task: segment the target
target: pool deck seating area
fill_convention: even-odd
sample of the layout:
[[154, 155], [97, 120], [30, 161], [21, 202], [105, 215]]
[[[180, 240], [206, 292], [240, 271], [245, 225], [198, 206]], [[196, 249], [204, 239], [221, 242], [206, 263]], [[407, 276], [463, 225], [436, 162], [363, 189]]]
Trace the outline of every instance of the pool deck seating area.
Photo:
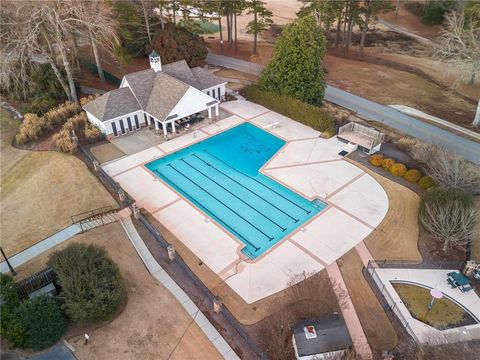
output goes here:
[[[131, 155], [103, 164], [103, 169], [111, 176], [143, 207], [174, 235], [206, 265], [229, 285], [245, 302], [249, 304], [285, 289], [292, 276], [303, 272], [319, 272], [358, 244], [379, 225], [387, 213], [389, 206], [388, 197], [379, 183], [359, 168], [343, 159], [338, 153], [344, 148], [344, 144], [335, 137], [328, 139], [319, 138], [320, 133], [306, 126], [256, 104], [241, 100], [222, 103], [220, 108], [231, 116], [161, 144]], [[145, 164], [247, 121], [283, 139], [287, 143], [259, 170], [265, 175], [310, 200], [317, 198], [328, 204], [326, 208], [256, 259], [249, 259], [241, 252], [242, 244], [222, 227], [159, 178], [145, 168]]]

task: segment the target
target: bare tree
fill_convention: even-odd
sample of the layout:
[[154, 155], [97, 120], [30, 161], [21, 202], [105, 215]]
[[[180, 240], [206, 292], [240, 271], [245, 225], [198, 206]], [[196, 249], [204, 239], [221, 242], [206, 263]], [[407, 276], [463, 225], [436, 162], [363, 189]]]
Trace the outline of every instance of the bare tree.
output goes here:
[[476, 231], [475, 226], [477, 218], [476, 208], [472, 198], [469, 198], [468, 195], [459, 191], [452, 191], [452, 189], [444, 189], [440, 188], [426, 194], [422, 199], [420, 210], [420, 221], [426, 230], [443, 243], [443, 250], [446, 251], [452, 247], [465, 248], [476, 235]]
[[[447, 65], [447, 70], [446, 74], [454, 74], [457, 80], [454, 85], [462, 83], [467, 83], [474, 84], [480, 73], [480, 5], [473, 3], [463, 6], [460, 10], [450, 12], [445, 18], [445, 29], [442, 34], [440, 43], [436, 46], [435, 53], [435, 57]], [[471, 124], [477, 127], [480, 125], [480, 120], [477, 119]]]
[[436, 183], [446, 187], [461, 189], [474, 195], [480, 194], [480, 167], [466, 160], [459, 155], [450, 151], [443, 146], [419, 141], [415, 139], [405, 138], [398, 141], [399, 145], [403, 147], [413, 159], [422, 163], [423, 169]]

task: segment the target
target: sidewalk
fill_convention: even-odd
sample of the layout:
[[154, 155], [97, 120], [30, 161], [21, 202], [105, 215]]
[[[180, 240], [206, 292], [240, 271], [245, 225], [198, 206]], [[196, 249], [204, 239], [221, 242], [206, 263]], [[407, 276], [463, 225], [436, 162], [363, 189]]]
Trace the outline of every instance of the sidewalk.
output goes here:
[[168, 274], [157, 262], [153, 257], [135, 228], [130, 216], [123, 216], [120, 222], [140, 257], [150, 273], [154, 277], [164, 286], [169, 290], [182, 305], [187, 312], [193, 319], [219, 352], [224, 359], [229, 360], [241, 360], [234, 351], [201, 311], [188, 296], [175, 282]]
[[[44, 252], [69, 239], [75, 235], [81, 232], [81, 228], [78, 225], [74, 224], [41, 241], [9, 258], [10, 263], [14, 269], [19, 266]], [[6, 261], [1, 262], [0, 271], [4, 273], [10, 272]]]
[[[357, 354], [360, 358], [365, 360], [373, 358], [373, 355], [359, 319], [354, 307], [346, 286], [337, 263], [333, 261], [326, 269], [329, 276], [335, 283], [334, 290], [341, 308], [342, 314]], [[344, 296], [343, 297], [343, 292], [348, 295]]]

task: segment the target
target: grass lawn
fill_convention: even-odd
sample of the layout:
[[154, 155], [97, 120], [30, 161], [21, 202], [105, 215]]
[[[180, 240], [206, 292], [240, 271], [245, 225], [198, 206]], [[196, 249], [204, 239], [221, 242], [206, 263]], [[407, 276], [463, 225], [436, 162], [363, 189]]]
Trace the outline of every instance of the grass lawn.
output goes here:
[[[119, 223], [115, 223], [79, 235], [17, 268], [18, 275], [15, 280], [20, 279], [43, 268], [52, 252], [64, 248], [73, 242], [98, 245], [103, 246], [118, 266], [125, 282], [128, 294], [127, 304], [123, 310], [113, 321], [103, 324], [74, 326], [67, 331], [66, 338], [74, 346], [76, 358], [80, 360], [95, 359], [112, 359], [121, 360], [140, 359], [144, 360], [163, 359], [184, 359], [221, 359], [219, 354], [194, 321], [190, 327], [191, 319], [180, 304], [167, 289], [155, 280], [148, 272]], [[86, 332], [90, 334], [90, 343], [85, 347], [83, 335]], [[181, 337], [186, 330], [185, 337]]]
[[397, 345], [398, 339], [395, 331], [383, 308], [364, 277], [362, 271], [363, 263], [355, 248], [340, 258], [337, 262], [341, 272], [354, 306], [366, 335], [369, 343], [374, 349], [380, 351], [393, 349]]
[[392, 285], [413, 317], [440, 330], [455, 327], [475, 324], [475, 321], [460, 307], [450, 300], [445, 297], [436, 301], [431, 310], [428, 312], [428, 306], [432, 298], [428, 289], [423, 288], [415, 285], [396, 283], [392, 283]]
[[10, 145], [19, 123], [6, 113], [2, 112], [1, 122], [2, 126], [1, 147], [2, 155], [0, 161], [2, 171], [0, 179], [1, 188], [0, 199], [2, 246], [8, 257], [28, 247], [70, 224], [70, 216], [77, 213], [107, 205], [117, 206], [115, 201], [95, 177], [88, 169], [85, 164], [75, 157], [55, 152], [38, 152], [18, 150]]
[[368, 249], [371, 253], [374, 259], [406, 260], [423, 261], [418, 248], [419, 227], [418, 223], [419, 197], [416, 193], [405, 187], [372, 171], [355, 161], [348, 159], [346, 159], [366, 172], [379, 182], [386, 192], [389, 200], [389, 211], [379, 226], [371, 233], [367, 237], [364, 241]]

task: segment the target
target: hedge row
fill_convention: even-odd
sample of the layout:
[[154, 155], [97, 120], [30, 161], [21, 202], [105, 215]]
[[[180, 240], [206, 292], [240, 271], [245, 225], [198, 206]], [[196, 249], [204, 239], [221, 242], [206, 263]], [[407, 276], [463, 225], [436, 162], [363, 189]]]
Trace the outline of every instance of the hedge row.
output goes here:
[[276, 93], [262, 90], [258, 85], [250, 85], [245, 88], [245, 94], [248, 99], [267, 108], [297, 121], [323, 133], [328, 136], [334, 135], [333, 122], [329, 112], [323, 108], [318, 107], [287, 96], [280, 95]]
[[392, 175], [397, 177], [401, 177], [405, 178], [409, 182], [415, 183], [424, 190], [436, 186], [435, 182], [433, 180], [430, 176], [425, 176], [417, 169], [408, 169], [404, 164], [395, 162], [392, 158], [386, 158], [381, 154], [377, 153], [370, 156], [368, 161], [373, 165], [377, 167], [381, 167]]

